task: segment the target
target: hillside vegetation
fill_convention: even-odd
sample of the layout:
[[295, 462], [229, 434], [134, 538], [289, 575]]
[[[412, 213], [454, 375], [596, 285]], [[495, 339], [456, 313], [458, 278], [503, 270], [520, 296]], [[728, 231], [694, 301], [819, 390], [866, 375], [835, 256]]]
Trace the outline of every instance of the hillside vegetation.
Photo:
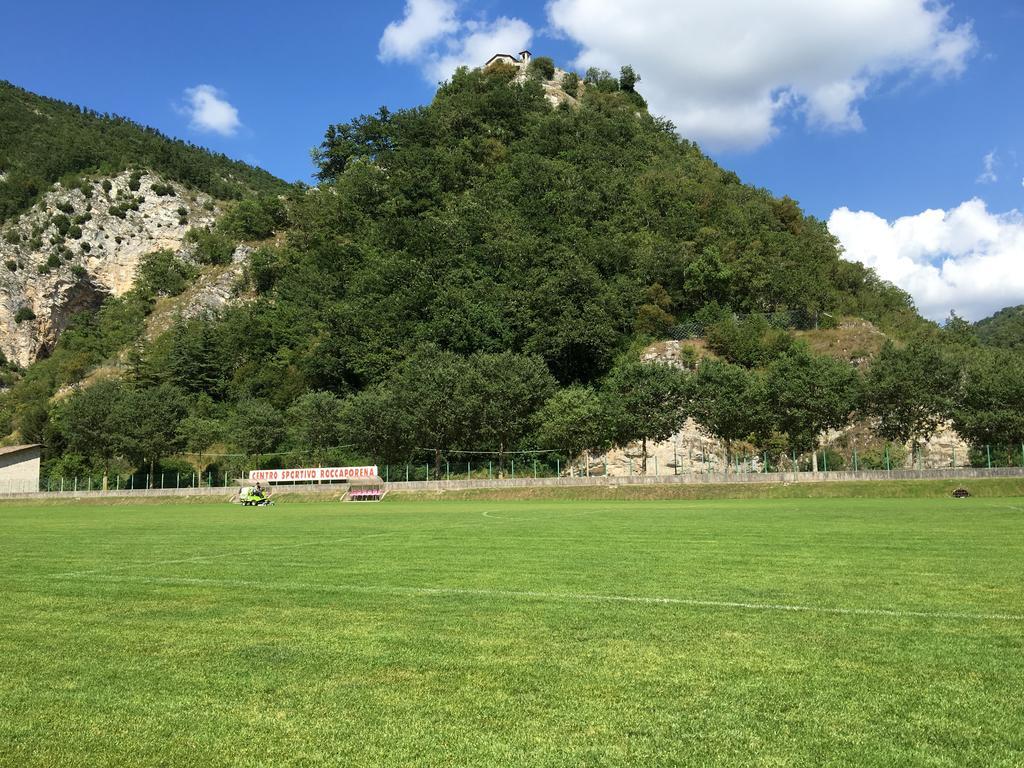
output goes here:
[[219, 199], [235, 199], [252, 192], [279, 193], [287, 189], [287, 184], [261, 169], [165, 136], [155, 129], [140, 125], [122, 117], [103, 114], [31, 93], [4, 81], [0, 82], [0, 223], [25, 210], [59, 179], [73, 182], [76, 175], [93, 172], [112, 176], [130, 167], [146, 168], [173, 180], [189, 185]]
[[[954, 322], [943, 331], [918, 317], [908, 296], [861, 265], [844, 261], [823, 222], [804, 215], [796, 202], [743, 184], [646, 111], [634, 89], [638, 76], [624, 67], [622, 79], [592, 70], [575, 92], [578, 98], [552, 109], [540, 82], [499, 69], [457, 72], [427, 107], [369, 115], [329, 127], [315, 154], [320, 185], [241, 201], [212, 228], [191, 233], [199, 263], [224, 263], [240, 241], [254, 246], [238, 291], [248, 298], [217, 312], [181, 318], [155, 339], [143, 331], [155, 295], [177, 294], [188, 265], [164, 257], [143, 286], [77, 321], [48, 359], [31, 368], [0, 402], [0, 418], [23, 439], [44, 440], [54, 469], [152, 465], [176, 451], [237, 453], [239, 467], [263, 461], [433, 458], [436, 467], [454, 450], [505, 453], [523, 447], [557, 450], [563, 456], [670, 436], [690, 416], [731, 450], [740, 442], [783, 458], [815, 450], [822, 432], [866, 419], [885, 440], [920, 442], [950, 418], [973, 443], [1011, 445], [1022, 437], [1023, 359], [1011, 350], [989, 350]], [[899, 342], [871, 340], [861, 361], [853, 348], [844, 360], [793, 335], [793, 317], [824, 330], [846, 315], [865, 319]], [[645, 344], [675, 334], [679, 326], [701, 326], [714, 356], [676, 368], [635, 362]], [[119, 378], [55, 399], [51, 396], [103, 361], [114, 361]]]

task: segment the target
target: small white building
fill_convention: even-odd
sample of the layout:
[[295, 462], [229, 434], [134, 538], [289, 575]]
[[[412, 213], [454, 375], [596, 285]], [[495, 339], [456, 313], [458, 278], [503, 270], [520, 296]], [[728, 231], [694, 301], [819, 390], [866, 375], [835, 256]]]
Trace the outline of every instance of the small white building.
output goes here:
[[531, 62], [532, 54], [528, 51], [521, 51], [518, 58], [510, 54], [501, 53], [493, 55], [484, 65], [484, 69], [496, 63], [510, 64], [521, 68], [525, 67]]
[[37, 444], [15, 446], [0, 447], [0, 495], [14, 493], [34, 493], [39, 491], [41, 446]]

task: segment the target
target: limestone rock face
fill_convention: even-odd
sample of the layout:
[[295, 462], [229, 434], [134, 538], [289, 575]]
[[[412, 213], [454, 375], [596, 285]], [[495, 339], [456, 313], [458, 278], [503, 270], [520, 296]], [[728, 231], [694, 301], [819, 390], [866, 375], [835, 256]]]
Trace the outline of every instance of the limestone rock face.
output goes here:
[[203, 193], [186, 191], [183, 186], [149, 173], [134, 177], [127, 172], [106, 180], [96, 176], [69, 190], [58, 185], [30, 210], [0, 230], [0, 349], [10, 359], [25, 367], [48, 353], [76, 311], [97, 305], [108, 295], [119, 296], [134, 287], [137, 269], [144, 256], [161, 249], [182, 253], [185, 233], [191, 228], [213, 224], [218, 212], [211, 197]]

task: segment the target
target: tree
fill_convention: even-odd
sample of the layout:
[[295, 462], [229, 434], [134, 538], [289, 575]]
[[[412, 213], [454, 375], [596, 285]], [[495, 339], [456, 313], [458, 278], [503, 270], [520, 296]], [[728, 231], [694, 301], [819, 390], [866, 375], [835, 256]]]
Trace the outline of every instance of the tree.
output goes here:
[[878, 434], [886, 439], [904, 443], [911, 441], [916, 449], [919, 442], [928, 440], [941, 424], [949, 420], [959, 375], [955, 361], [933, 341], [913, 341], [901, 350], [888, 340], [871, 366], [864, 383], [861, 407], [865, 414], [874, 420]]
[[687, 417], [687, 389], [686, 374], [668, 365], [657, 363], [622, 362], [614, 367], [602, 384], [602, 396], [613, 427], [614, 442], [621, 447], [640, 439], [642, 446], [641, 473], [646, 475], [647, 463], [647, 439], [658, 441], [666, 440], [683, 426]]
[[630, 93], [634, 92], [636, 83], [642, 79], [629, 64], [621, 67], [620, 72], [619, 85], [621, 90]]
[[181, 390], [173, 385], [165, 383], [152, 388], [126, 389], [113, 413], [111, 426], [119, 440], [119, 451], [137, 463], [148, 463], [151, 483], [155, 481], [155, 466], [161, 459], [180, 450], [183, 443], [179, 430], [180, 423], [187, 413], [185, 398]]
[[68, 400], [57, 417], [69, 451], [102, 461], [105, 491], [111, 462], [120, 447], [119, 437], [115, 420], [118, 406], [125, 393], [125, 388], [118, 380], [109, 379], [98, 382], [73, 394]]
[[553, 60], [549, 57], [543, 56], [532, 58], [529, 68], [530, 73], [538, 76], [544, 80], [553, 80], [555, 73], [555, 65]]
[[556, 389], [556, 382], [541, 357], [502, 352], [494, 354], [478, 353], [470, 357], [469, 362], [473, 379], [464, 396], [470, 399], [475, 418], [472, 440], [475, 447], [498, 451], [499, 474], [503, 473], [505, 453], [530, 432], [534, 414]]
[[995, 349], [976, 350], [967, 361], [952, 410], [952, 420], [957, 432], [977, 447], [988, 445], [1019, 446], [1024, 440], [1024, 356], [1020, 351]]
[[765, 388], [761, 374], [746, 369], [740, 366], [717, 360], [704, 360], [699, 366], [690, 383], [690, 412], [695, 421], [709, 434], [722, 440], [725, 446], [727, 467], [731, 462], [733, 442], [757, 434], [764, 434], [768, 420]]
[[564, 451], [569, 459], [574, 459], [584, 453], [606, 450], [612, 445], [612, 425], [603, 401], [596, 390], [588, 386], [573, 385], [555, 392], [536, 413], [536, 439], [539, 447], [549, 450]]
[[228, 422], [228, 433], [231, 441], [246, 455], [255, 456], [258, 466], [261, 455], [273, 451], [281, 442], [285, 433], [283, 416], [279, 410], [266, 400], [256, 399], [248, 399], [240, 402]]
[[787, 435], [791, 446], [800, 451], [812, 451], [812, 469], [817, 472], [817, 451], [820, 435], [827, 430], [839, 428], [848, 424], [857, 405], [859, 382], [856, 370], [848, 364], [832, 358], [812, 355], [803, 345], [795, 347], [771, 363], [767, 369], [765, 382], [769, 407], [779, 431]]
[[292, 445], [301, 450], [310, 451], [316, 461], [321, 460], [327, 450], [336, 446], [340, 443], [341, 421], [341, 400], [331, 392], [317, 391], [308, 393], [298, 398], [287, 411], [288, 433]]
[[197, 454], [199, 469], [203, 470], [202, 456], [206, 449], [221, 438], [223, 431], [223, 426], [218, 420], [198, 415], [190, 415], [182, 420], [178, 428], [178, 436], [182, 444], [187, 451]]

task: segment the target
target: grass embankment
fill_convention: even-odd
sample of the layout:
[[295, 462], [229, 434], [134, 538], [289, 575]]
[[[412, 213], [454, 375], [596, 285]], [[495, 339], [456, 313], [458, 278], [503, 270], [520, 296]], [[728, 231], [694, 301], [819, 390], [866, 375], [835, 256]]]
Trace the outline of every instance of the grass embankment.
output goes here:
[[1024, 762], [1024, 666], [1024, 504], [976, 499], [706, 501], [550, 501], [430, 504], [290, 504], [255, 510], [217, 504], [6, 506], [0, 518], [0, 766], [231, 765], [662, 766], [705, 765], [1011, 766]]
[[517, 487], [431, 491], [402, 491], [401, 487], [389, 492], [384, 502], [456, 500], [629, 500], [802, 499], [883, 498], [906, 499], [932, 499], [949, 497], [955, 488], [964, 487], [974, 496], [985, 498], [1003, 498], [1024, 496], [1024, 478], [986, 478], [981, 479], [863, 481], [776, 483], [611, 485], [559, 487]]

